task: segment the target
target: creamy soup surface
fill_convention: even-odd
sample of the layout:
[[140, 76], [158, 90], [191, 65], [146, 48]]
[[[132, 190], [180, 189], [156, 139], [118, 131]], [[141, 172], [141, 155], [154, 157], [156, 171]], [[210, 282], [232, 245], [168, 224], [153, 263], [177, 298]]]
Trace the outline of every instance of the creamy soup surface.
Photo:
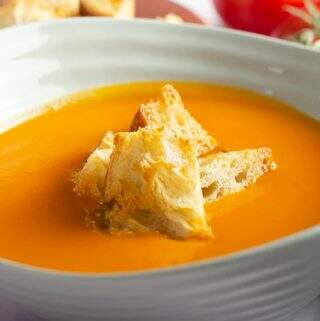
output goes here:
[[61, 104], [59, 109], [48, 109], [45, 113], [1, 134], [0, 141], [0, 257], [42, 267], [70, 271], [101, 272], [130, 271], [169, 266], [228, 254], [282, 237], [320, 223], [320, 202], [319, 198], [320, 176], [320, 124], [279, 102], [247, 91], [215, 85], [175, 83], [183, 98], [186, 106], [197, 120], [217, 139], [220, 145], [227, 149], [236, 150], [266, 146], [271, 147], [278, 168], [262, 177], [258, 182], [243, 192], [222, 199], [206, 208], [215, 236], [213, 240], [172, 240], [160, 235], [146, 236], [112, 236], [100, 231], [90, 229], [86, 226], [83, 205], [72, 189], [71, 176], [74, 171], [80, 168], [90, 153], [97, 145], [107, 130], [126, 131], [139, 105], [158, 95], [161, 82], [104, 87], [76, 95]]

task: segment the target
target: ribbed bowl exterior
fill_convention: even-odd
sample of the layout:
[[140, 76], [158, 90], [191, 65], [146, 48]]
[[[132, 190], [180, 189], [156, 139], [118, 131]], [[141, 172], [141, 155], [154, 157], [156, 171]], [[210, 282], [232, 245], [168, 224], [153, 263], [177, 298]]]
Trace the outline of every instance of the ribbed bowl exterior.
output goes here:
[[[44, 23], [9, 29], [0, 32], [0, 127], [6, 127], [13, 118], [59, 96], [87, 88], [105, 84], [143, 80], [169, 79], [228, 83], [272, 95], [295, 105], [313, 117], [320, 118], [320, 55], [310, 50], [265, 38], [242, 33], [191, 26], [176, 26], [144, 21], [111, 21], [107, 19], [73, 19], [56, 23]], [[38, 315], [53, 321], [143, 320], [202, 321], [280, 321], [286, 318], [320, 294], [320, 226], [315, 227], [275, 242], [230, 256], [178, 267], [137, 273], [103, 274], [83, 274], [58, 272], [35, 268], [0, 259], [0, 290]]]

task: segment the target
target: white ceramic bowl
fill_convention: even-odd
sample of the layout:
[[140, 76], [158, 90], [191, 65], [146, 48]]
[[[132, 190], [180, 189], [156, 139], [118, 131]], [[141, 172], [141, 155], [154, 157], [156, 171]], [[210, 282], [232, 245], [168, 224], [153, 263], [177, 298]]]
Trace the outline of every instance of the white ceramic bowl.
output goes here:
[[[0, 126], [8, 125], [9, 120], [26, 111], [30, 111], [50, 99], [86, 88], [109, 83], [157, 79], [196, 80], [232, 84], [273, 95], [297, 106], [310, 115], [318, 118], [320, 110], [320, 54], [303, 48], [278, 41], [243, 33], [188, 25], [180, 26], [143, 21], [109, 21], [105, 19], [78, 19], [54, 23], [37, 24], [0, 31]], [[218, 259], [173, 268], [135, 273], [105, 274], [86, 274], [64, 273], [36, 268], [0, 259], [0, 290], [29, 309], [49, 320], [58, 321], [136, 320], [209, 321], [275, 321], [282, 320], [320, 294], [320, 225], [269, 244]]]

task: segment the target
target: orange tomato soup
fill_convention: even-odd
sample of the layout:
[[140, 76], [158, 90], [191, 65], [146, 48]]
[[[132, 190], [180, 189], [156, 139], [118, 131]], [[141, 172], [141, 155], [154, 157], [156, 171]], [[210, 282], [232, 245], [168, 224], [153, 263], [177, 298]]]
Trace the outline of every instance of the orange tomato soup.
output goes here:
[[49, 109], [43, 114], [7, 131], [0, 135], [0, 257], [41, 267], [72, 271], [101, 272], [140, 270], [174, 265], [223, 255], [241, 250], [279, 238], [319, 223], [320, 219], [320, 202], [319, 197], [320, 175], [320, 124], [275, 100], [242, 90], [220, 86], [182, 83], [175, 83], [181, 93], [187, 107], [199, 122], [217, 139], [221, 146], [233, 150], [268, 146], [272, 148], [278, 169], [265, 175], [254, 185], [239, 194], [227, 197], [208, 207], [207, 212], [213, 225], [215, 238], [209, 241], [199, 240], [175, 241], [162, 236], [113, 236], [87, 228], [84, 221], [85, 213], [78, 198], [74, 195], [70, 178], [73, 172], [81, 167], [88, 155], [97, 145], [106, 130], [127, 130], [131, 120], [139, 105], [158, 95], [162, 83], [142, 83], [101, 88], [73, 96], [62, 103], [59, 109]]

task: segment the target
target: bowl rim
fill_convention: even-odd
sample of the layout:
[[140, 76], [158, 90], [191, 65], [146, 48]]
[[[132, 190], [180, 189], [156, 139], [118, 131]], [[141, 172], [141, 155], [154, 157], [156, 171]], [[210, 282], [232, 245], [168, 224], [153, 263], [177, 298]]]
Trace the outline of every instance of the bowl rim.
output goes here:
[[78, 25], [93, 24], [122, 25], [139, 25], [147, 27], [182, 30], [196, 30], [197, 32], [223, 34], [230, 36], [237, 36], [240, 38], [247, 38], [252, 40], [256, 40], [260, 42], [265, 42], [288, 48], [296, 48], [293, 50], [300, 50], [306, 52], [310, 52], [316, 56], [318, 56], [317, 50], [297, 42], [289, 41], [286, 40], [252, 32], [228, 28], [221, 26], [200, 25], [195, 23], [185, 22], [181, 24], [168, 23], [164, 21], [146, 18], [122, 19], [117, 19], [109, 17], [96, 17], [85, 16], [81, 17], [77, 17], [61, 18], [54, 20], [41, 21], [17, 25], [10, 26], [0, 29], [0, 38], [6, 34], [17, 33], [15, 32], [31, 29], [37, 29], [44, 26], [48, 26], [52, 27], [58, 26], [78, 24]]
[[[277, 249], [305, 241], [320, 235], [320, 224], [316, 224], [308, 228], [302, 230], [274, 240], [238, 251], [212, 258], [208, 258], [192, 262], [184, 263], [172, 266], [133, 271], [111, 272], [91, 272], [67, 271], [36, 266], [4, 258], [0, 256], [0, 265], [9, 268], [29, 273], [43, 274], [47, 277], [54, 277], [78, 279], [120, 279], [118, 278], [133, 279], [160, 276], [179, 273], [197, 269], [220, 266], [232, 261], [246, 258], [248, 259], [259, 254], [266, 253], [270, 253]], [[293, 50], [311, 53], [318, 57], [319, 54], [314, 49], [306, 47], [300, 44], [245, 31], [227, 29], [223, 27], [214, 27], [189, 23], [184, 23], [183, 25], [166, 23], [149, 19], [145, 19], [137, 18], [133, 20], [116, 20], [111, 18], [99, 17], [79, 17], [72, 18], [31, 23], [23, 25], [13, 26], [0, 30], [0, 43], [2, 36], [13, 35], [17, 32], [22, 32], [30, 30], [35, 30], [44, 26], [49, 26], [53, 28], [57, 26], [80, 25], [94, 24], [99, 25], [122, 25], [130, 27], [130, 25], [139, 25], [147, 27], [146, 29], [158, 28], [163, 29], [192, 30], [201, 33], [208, 33], [224, 35], [228, 37], [234, 36], [262, 43], [268, 43]]]

